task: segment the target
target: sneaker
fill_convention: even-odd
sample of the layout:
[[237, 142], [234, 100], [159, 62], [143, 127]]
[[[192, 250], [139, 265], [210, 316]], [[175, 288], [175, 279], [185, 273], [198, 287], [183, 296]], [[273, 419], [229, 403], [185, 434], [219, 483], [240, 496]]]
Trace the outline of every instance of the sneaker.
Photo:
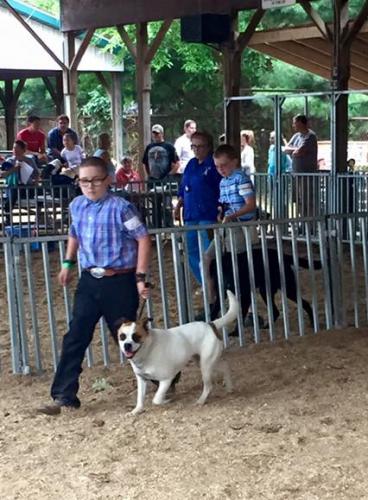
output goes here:
[[[254, 318], [253, 313], [248, 313], [245, 319], [244, 320], [244, 326], [245, 328], [254, 326]], [[265, 328], [265, 323], [262, 317], [258, 315], [258, 321], [260, 330], [261, 329]]]
[[40, 413], [51, 416], [55, 416], [60, 414], [63, 407], [65, 408], [72, 409], [78, 409], [80, 406], [80, 401], [78, 400], [72, 403], [66, 403], [60, 400], [55, 399], [52, 403], [43, 405], [37, 409], [37, 412]]

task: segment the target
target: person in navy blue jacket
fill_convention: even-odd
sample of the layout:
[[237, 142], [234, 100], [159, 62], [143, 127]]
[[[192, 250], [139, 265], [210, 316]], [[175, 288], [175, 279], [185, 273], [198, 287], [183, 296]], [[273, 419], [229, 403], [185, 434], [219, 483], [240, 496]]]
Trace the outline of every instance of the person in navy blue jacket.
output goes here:
[[[183, 207], [183, 217], [185, 225], [203, 225], [217, 223], [219, 192], [219, 184], [221, 180], [221, 175], [217, 172], [213, 157], [213, 139], [211, 135], [205, 132], [195, 132], [191, 138], [191, 146], [195, 156], [188, 163], [184, 172], [181, 184], [179, 190], [179, 199], [175, 211], [176, 218], [179, 216], [181, 207]], [[200, 258], [197, 231], [189, 231], [187, 234], [187, 239], [189, 259], [189, 264], [194, 275], [198, 283], [202, 284], [200, 265]], [[206, 231], [202, 231], [201, 234], [205, 251], [210, 243], [210, 238]]]

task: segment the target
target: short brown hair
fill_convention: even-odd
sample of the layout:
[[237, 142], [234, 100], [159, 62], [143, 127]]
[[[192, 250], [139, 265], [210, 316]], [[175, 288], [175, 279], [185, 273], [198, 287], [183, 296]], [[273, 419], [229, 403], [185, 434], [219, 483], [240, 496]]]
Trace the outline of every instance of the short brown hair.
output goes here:
[[215, 151], [213, 156], [215, 157], [213, 158], [218, 158], [222, 156], [227, 156], [230, 160], [239, 159], [239, 154], [238, 156], [237, 152], [233, 146], [228, 144], [223, 144], [219, 146], [218, 146]]
[[191, 140], [198, 138], [202, 139], [205, 141], [211, 152], [213, 151], [213, 139], [212, 135], [205, 131], [197, 131], [191, 136]]
[[63, 114], [62, 114], [57, 117], [57, 121], [62, 120], [62, 119], [64, 120], [68, 120], [66, 121], [70, 122], [70, 120], [68, 116], [69, 115]]
[[107, 166], [105, 161], [101, 158], [93, 156], [91, 156], [82, 161], [82, 162], [79, 168], [90, 167], [95, 167], [100, 168], [103, 172], [106, 177], [109, 174]]

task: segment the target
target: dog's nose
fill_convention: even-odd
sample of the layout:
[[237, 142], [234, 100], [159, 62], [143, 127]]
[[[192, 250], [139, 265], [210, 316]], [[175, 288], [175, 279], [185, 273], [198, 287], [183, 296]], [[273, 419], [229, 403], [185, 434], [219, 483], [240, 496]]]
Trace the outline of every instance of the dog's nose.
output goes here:
[[132, 344], [128, 343], [125, 343], [124, 346], [125, 351], [127, 352], [131, 352], [132, 350]]

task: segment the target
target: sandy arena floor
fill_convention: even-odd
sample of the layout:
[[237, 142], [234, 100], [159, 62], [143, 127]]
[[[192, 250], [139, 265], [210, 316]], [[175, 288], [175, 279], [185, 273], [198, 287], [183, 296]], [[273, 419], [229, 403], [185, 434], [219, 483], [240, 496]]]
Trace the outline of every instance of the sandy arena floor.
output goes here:
[[[274, 500], [351, 500], [368, 498], [368, 390], [368, 336], [366, 330], [349, 329], [312, 334], [309, 327], [304, 338], [293, 336], [290, 341], [280, 340], [272, 345], [267, 340], [267, 332], [263, 333], [260, 346], [250, 342], [251, 331], [247, 330], [248, 348], [240, 349], [233, 340], [225, 355], [230, 362], [235, 391], [229, 396], [219, 382], [204, 408], [193, 405], [201, 390], [200, 372], [195, 364], [190, 364], [184, 372], [175, 399], [165, 407], [152, 407], [150, 391], [145, 413], [136, 418], [126, 415], [134, 406], [136, 397], [135, 380], [129, 365], [121, 366], [116, 362], [110, 370], [98, 365], [82, 373], [80, 395], [83, 405], [79, 411], [65, 412], [55, 418], [36, 414], [36, 407], [47, 401], [52, 374], [49, 331], [41, 253], [35, 253], [33, 266], [41, 341], [47, 369], [43, 376], [11, 376], [8, 322], [0, 323], [0, 500], [26, 499], [31, 500], [106, 500], [110, 499], [169, 500], [225, 499]], [[66, 326], [62, 290], [55, 282], [59, 266], [58, 255], [54, 252], [51, 256], [54, 305], [59, 342]], [[0, 264], [0, 303], [6, 307], [4, 265]], [[157, 319], [160, 323], [159, 307], [160, 297], [158, 287], [154, 289]], [[278, 338], [282, 338], [282, 318], [277, 321]], [[295, 305], [290, 306], [293, 323], [297, 325]], [[170, 299], [175, 307], [175, 290], [171, 283]], [[320, 292], [319, 309], [322, 318], [324, 303]], [[118, 360], [117, 351], [111, 347], [112, 359]], [[364, 289], [359, 292], [364, 313]], [[304, 292], [308, 298], [308, 283], [305, 279]], [[95, 354], [99, 343], [98, 335], [94, 342]], [[351, 300], [347, 311], [352, 318]], [[359, 279], [359, 286], [364, 288], [364, 279]], [[352, 295], [349, 287], [344, 287], [345, 293]]]
[[[38, 377], [19, 377], [3, 374], [1, 379], [0, 424], [0, 499], [52, 499], [67, 498], [71, 500], [108, 499], [228, 499], [367, 499], [368, 484], [367, 471], [368, 464], [367, 377], [368, 335], [363, 330], [345, 330], [312, 335], [275, 344], [251, 345], [245, 351], [233, 346], [225, 355], [230, 362], [236, 391], [228, 396], [219, 383], [207, 405], [203, 409], [192, 405], [200, 390], [199, 370], [193, 363], [185, 370], [174, 401], [165, 407], [153, 407], [149, 403], [144, 414], [134, 418], [126, 415], [135, 403], [135, 382], [129, 365], [106, 370], [100, 367], [85, 370], [81, 382], [82, 409], [55, 417], [36, 415], [35, 408], [47, 399], [51, 373]], [[96, 379], [105, 378], [105, 390], [97, 392], [92, 388]]]

